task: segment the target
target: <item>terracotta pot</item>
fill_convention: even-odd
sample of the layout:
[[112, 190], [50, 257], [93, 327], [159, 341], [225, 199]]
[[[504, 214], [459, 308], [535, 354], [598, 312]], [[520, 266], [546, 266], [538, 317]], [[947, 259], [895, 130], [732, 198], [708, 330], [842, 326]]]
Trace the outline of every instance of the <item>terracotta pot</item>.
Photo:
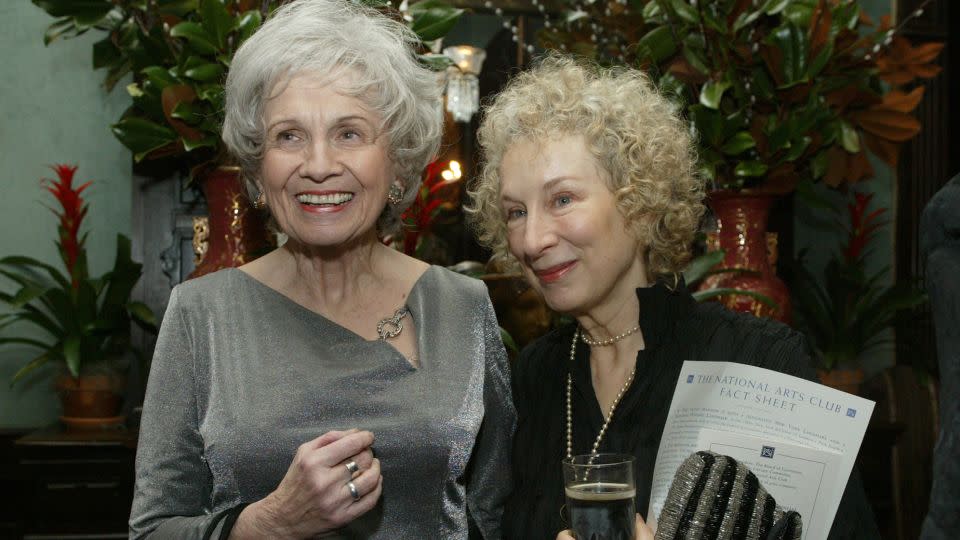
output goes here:
[[264, 254], [273, 247], [274, 243], [266, 225], [266, 215], [253, 208], [242, 189], [237, 167], [219, 167], [201, 179], [209, 216], [205, 223], [194, 223], [194, 247], [199, 260], [189, 278], [195, 278], [223, 268], [240, 266]]
[[57, 378], [55, 386], [61, 400], [63, 409], [63, 416], [70, 419], [79, 418], [85, 419], [102, 418], [111, 419], [118, 416], [122, 400], [121, 393], [124, 387], [125, 378], [118, 375], [96, 374], [98, 375], [82, 375], [77, 378], [66, 375]]
[[718, 247], [726, 252], [720, 267], [726, 269], [743, 269], [751, 273], [724, 273], [708, 276], [699, 289], [724, 288], [733, 288], [751, 291], [764, 295], [778, 304], [776, 309], [752, 297], [741, 295], [723, 295], [718, 300], [732, 310], [752, 313], [760, 317], [770, 317], [789, 324], [791, 317], [790, 294], [785, 284], [776, 275], [770, 261], [768, 239], [766, 230], [770, 206], [774, 200], [773, 195], [727, 191], [718, 191], [709, 193], [708, 202], [716, 217], [718, 228], [716, 234]]
[[822, 384], [850, 394], [859, 395], [861, 386], [864, 380], [864, 374], [863, 370], [859, 368], [853, 369], [835, 369], [827, 371], [823, 370], [817, 370], [818, 377]]

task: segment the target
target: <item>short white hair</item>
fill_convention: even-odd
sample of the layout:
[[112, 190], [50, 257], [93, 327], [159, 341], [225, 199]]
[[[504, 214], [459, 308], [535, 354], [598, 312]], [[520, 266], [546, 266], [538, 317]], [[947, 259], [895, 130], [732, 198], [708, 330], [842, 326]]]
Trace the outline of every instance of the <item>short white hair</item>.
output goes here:
[[402, 202], [396, 205], [388, 204], [378, 222], [378, 231], [383, 235], [397, 232], [400, 227], [399, 214], [412, 203], [420, 186], [423, 170], [437, 155], [443, 128], [441, 85], [436, 74], [421, 64], [415, 54], [421, 40], [407, 26], [374, 9], [346, 0], [298, 0], [278, 8], [253, 36], [243, 43], [232, 60], [225, 87], [225, 117], [222, 136], [227, 148], [241, 168], [245, 188], [252, 201], [256, 196], [265, 137], [264, 108], [272, 90], [301, 74], [341, 77], [350, 72], [348, 91], [379, 113], [384, 120], [384, 129], [389, 138], [389, 155], [404, 192]]

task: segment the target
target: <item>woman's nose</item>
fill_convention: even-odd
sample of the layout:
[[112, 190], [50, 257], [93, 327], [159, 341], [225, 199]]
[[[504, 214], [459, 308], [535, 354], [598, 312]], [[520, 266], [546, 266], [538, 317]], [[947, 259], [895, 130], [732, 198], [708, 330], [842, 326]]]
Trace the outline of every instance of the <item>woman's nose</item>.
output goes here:
[[342, 172], [343, 168], [335, 147], [328, 142], [322, 139], [317, 139], [310, 142], [304, 149], [303, 160], [298, 171], [302, 177], [310, 179], [317, 182], [321, 182], [332, 176], [336, 176]]
[[556, 244], [557, 238], [554, 221], [548, 215], [544, 215], [538, 212], [529, 212], [526, 221], [524, 235], [524, 248], [527, 256], [536, 257], [542, 254], [551, 247]]

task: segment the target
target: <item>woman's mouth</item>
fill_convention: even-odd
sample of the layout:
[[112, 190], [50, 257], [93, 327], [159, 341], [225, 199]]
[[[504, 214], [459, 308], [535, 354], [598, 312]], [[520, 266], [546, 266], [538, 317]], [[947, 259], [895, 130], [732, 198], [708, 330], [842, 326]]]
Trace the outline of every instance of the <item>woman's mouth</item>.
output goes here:
[[557, 281], [563, 277], [576, 263], [576, 261], [571, 261], [543, 269], [533, 271], [540, 282], [546, 284], [552, 283]]
[[347, 192], [330, 192], [326, 193], [299, 193], [295, 197], [297, 201], [305, 210], [314, 212], [319, 211], [325, 211], [338, 210], [353, 199], [354, 195]]

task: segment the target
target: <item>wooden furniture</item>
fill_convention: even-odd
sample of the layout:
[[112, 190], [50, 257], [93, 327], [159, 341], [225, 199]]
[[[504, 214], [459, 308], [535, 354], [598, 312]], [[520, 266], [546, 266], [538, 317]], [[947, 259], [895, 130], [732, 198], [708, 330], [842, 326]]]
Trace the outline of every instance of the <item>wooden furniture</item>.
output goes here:
[[60, 425], [26, 434], [13, 442], [20, 488], [20, 528], [24, 539], [55, 538], [127, 538], [127, 524], [133, 493], [136, 434], [126, 429], [87, 431], [65, 431]]

